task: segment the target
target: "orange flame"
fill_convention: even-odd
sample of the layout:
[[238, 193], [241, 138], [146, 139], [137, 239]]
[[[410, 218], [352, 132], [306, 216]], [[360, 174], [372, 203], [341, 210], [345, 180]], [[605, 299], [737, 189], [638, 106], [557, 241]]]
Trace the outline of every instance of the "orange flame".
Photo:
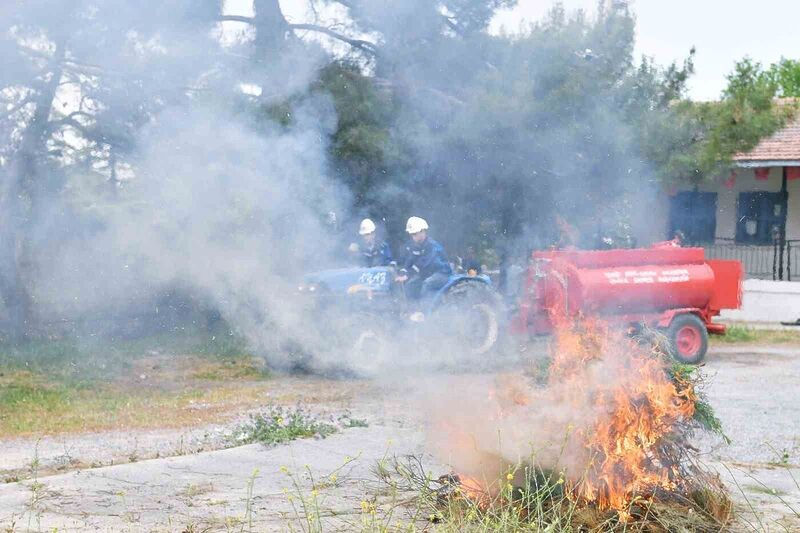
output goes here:
[[[675, 380], [668, 373], [670, 363], [653, 353], [649, 345], [641, 345], [621, 331], [614, 330], [601, 320], [583, 319], [573, 323], [557, 322], [551, 347], [552, 357], [546, 385], [536, 385], [517, 373], [497, 376], [485, 395], [480, 393], [482, 387], [465, 377], [448, 387], [447, 401], [435, 403], [440, 411], [431, 442], [440, 457], [455, 467], [462, 478], [482, 479], [487, 481], [484, 487], [505, 486], [509, 467], [532, 456], [537, 467], [563, 473], [565, 493], [573, 500], [617, 511], [620, 519], [625, 521], [629, 504], [636, 498], [648, 498], [664, 491], [674, 491], [685, 488], [675, 456], [672, 436], [694, 416], [696, 395], [691, 383]], [[482, 502], [476, 489], [473, 500]]]
[[481, 509], [484, 510], [489, 507], [492, 497], [490, 492], [478, 479], [463, 475], [459, 475], [459, 489], [463, 496], [475, 504]]
[[671, 491], [679, 487], [680, 481], [676, 467], [659, 448], [681, 420], [690, 420], [694, 413], [696, 396], [691, 384], [678, 385], [667, 375], [667, 363], [620, 332], [611, 331], [605, 323], [588, 320], [574, 327], [566, 323], [556, 324], [550, 383], [559, 383], [578, 394], [588, 386], [587, 379], [599, 379], [590, 370], [593, 362], [602, 358], [605, 383], [593, 385], [591, 401], [598, 407], [598, 417], [589, 427], [579, 428], [574, 437], [585, 447], [589, 460], [585, 473], [578, 479], [571, 479], [569, 485], [574, 496], [580, 500], [597, 503], [600, 508], [624, 509], [634, 496], [660, 489]]

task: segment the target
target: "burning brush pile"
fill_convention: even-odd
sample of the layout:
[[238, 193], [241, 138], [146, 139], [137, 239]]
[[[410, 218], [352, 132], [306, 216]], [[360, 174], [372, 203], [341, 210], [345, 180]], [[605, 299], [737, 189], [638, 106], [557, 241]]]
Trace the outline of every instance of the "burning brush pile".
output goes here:
[[640, 342], [593, 320], [557, 327], [548, 369], [538, 377], [506, 375], [480, 386], [458, 387], [464, 397], [448, 403], [458, 408], [440, 409], [430, 439], [440, 459], [453, 466], [457, 474], [443, 477], [431, 493], [441, 513], [469, 521], [492, 521], [501, 515], [519, 522], [514, 528], [596, 530], [717, 531], [729, 521], [731, 505], [718, 478], [701, 468], [689, 440], [696, 430], [722, 431], [717, 420], [698, 394], [698, 369], [674, 363], [650, 343]]

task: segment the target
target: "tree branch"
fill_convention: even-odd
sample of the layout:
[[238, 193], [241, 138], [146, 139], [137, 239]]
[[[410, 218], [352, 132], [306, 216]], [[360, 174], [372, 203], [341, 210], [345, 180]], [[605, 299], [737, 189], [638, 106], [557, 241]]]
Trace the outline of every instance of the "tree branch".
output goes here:
[[253, 17], [240, 16], [236, 15], [223, 15], [217, 18], [221, 21], [237, 22], [241, 22], [249, 24], [254, 24], [255, 20]]
[[325, 27], [314, 24], [302, 24], [289, 24], [289, 28], [292, 30], [306, 30], [321, 33], [335, 39], [346, 43], [356, 48], [374, 55], [378, 55], [378, 50], [375, 44], [369, 41], [350, 38], [342, 34]]
[[48, 130], [53, 131], [62, 126], [69, 126], [77, 130], [88, 140], [98, 140], [88, 127], [82, 124], [69, 116], [67, 116], [60, 119], [53, 121], [48, 124]]
[[88, 113], [81, 110], [70, 112], [65, 118], [73, 119], [76, 117], [80, 116], [85, 117], [89, 119], [93, 119], [94, 117]]
[[[364, 40], [350, 38], [340, 33], [320, 25], [305, 23], [288, 24], [289, 30], [301, 30], [312, 31], [323, 34], [335, 39], [346, 43], [356, 48], [374, 55], [378, 55], [378, 50], [374, 43]], [[221, 21], [238, 22], [254, 25], [256, 20], [252, 17], [234, 15], [223, 15], [217, 18]]]

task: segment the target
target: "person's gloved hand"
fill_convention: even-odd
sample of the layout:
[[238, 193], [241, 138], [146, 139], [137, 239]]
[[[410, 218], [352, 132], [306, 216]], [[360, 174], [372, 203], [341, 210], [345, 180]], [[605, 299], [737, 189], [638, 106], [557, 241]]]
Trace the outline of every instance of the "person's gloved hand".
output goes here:
[[348, 248], [349, 252], [354, 253], [358, 253], [360, 249], [359, 245], [356, 243], [354, 242], [350, 244]]

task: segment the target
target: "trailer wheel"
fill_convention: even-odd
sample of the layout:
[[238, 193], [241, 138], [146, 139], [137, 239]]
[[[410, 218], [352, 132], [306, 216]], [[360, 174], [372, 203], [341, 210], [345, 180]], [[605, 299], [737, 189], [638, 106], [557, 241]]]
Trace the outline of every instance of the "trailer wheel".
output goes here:
[[674, 318], [665, 333], [667, 340], [670, 355], [680, 362], [688, 364], [698, 364], [704, 359], [708, 346], [708, 333], [705, 325], [700, 318], [692, 314], [682, 314]]

